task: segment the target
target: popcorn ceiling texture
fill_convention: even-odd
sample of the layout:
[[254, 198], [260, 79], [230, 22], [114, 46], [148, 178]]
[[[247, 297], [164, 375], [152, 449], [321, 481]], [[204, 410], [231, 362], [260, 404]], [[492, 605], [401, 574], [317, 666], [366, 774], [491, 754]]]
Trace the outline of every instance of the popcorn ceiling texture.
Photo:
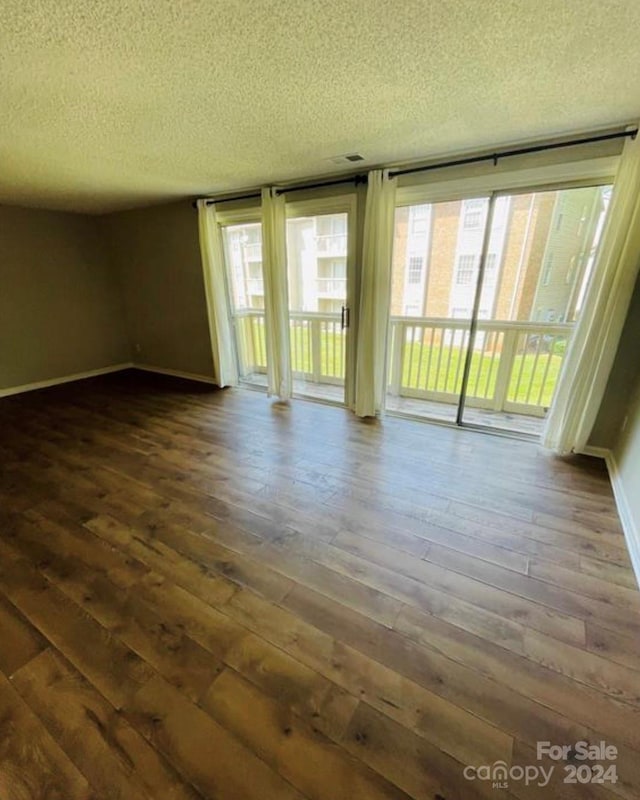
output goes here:
[[3, 0], [0, 23], [0, 202], [93, 212], [151, 204], [168, 199], [335, 172], [330, 157], [353, 151], [366, 155], [366, 164], [388, 163], [624, 122], [640, 116], [639, 0], [303, 0]]

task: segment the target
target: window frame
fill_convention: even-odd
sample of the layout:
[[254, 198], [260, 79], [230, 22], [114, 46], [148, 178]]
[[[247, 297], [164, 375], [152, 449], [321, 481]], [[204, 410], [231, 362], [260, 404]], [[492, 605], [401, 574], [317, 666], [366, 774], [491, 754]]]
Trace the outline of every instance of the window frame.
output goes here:
[[619, 155], [563, 164], [556, 164], [534, 170], [523, 170], [503, 171], [492, 175], [476, 176], [430, 183], [422, 183], [417, 180], [397, 188], [395, 208], [408, 206], [448, 202], [487, 199], [492, 196], [496, 197], [568, 189], [613, 185], [619, 159]]

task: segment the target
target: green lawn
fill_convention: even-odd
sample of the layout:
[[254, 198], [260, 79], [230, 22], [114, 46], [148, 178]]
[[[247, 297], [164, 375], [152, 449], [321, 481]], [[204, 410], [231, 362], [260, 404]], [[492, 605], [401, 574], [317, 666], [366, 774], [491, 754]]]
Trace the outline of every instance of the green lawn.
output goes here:
[[[325, 331], [320, 334], [319, 375], [340, 378], [344, 376], [344, 352], [345, 340], [342, 334]], [[313, 372], [313, 360], [309, 329], [296, 326], [291, 332], [292, 369], [296, 372], [304, 372], [308, 374]]]
[[[401, 387], [445, 393], [458, 394], [461, 386], [465, 354], [461, 348], [444, 345], [421, 348], [418, 343], [404, 345], [404, 357]], [[510, 402], [549, 406], [562, 361], [562, 356], [541, 352], [537, 359], [535, 353], [515, 355], [507, 397]], [[494, 394], [500, 359], [499, 351], [492, 359], [492, 352], [473, 352], [468, 389], [468, 396], [490, 399]]]
[[[460, 391], [464, 361], [464, 351], [461, 347], [445, 344], [437, 344], [430, 348], [417, 342], [404, 342], [401, 388], [455, 395]], [[550, 405], [555, 385], [563, 359], [563, 355], [542, 352], [537, 356], [535, 352], [515, 355], [507, 398], [509, 402], [524, 403], [546, 407]], [[472, 397], [493, 398], [501, 355], [497, 350], [492, 358], [492, 349], [487, 346], [487, 353], [473, 352], [468, 394]], [[342, 334], [324, 330], [320, 336], [319, 361], [320, 376], [341, 378], [344, 374], [344, 340]], [[313, 358], [310, 333], [308, 327], [296, 326], [291, 332], [292, 369], [298, 373], [313, 374]], [[264, 357], [255, 360], [257, 366], [265, 367]], [[263, 341], [258, 348], [264, 354], [265, 350]], [[265, 336], [263, 330], [258, 333]]]

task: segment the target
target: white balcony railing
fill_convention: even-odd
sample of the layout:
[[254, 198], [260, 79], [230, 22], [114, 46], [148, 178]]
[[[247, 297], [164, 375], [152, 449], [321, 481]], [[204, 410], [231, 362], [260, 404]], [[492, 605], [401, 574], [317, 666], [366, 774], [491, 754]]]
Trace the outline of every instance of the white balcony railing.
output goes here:
[[318, 295], [340, 298], [346, 297], [346, 278], [317, 278], [317, 291]]
[[262, 261], [262, 245], [259, 241], [258, 243], [246, 243], [243, 245], [244, 251], [244, 256], [247, 261]]
[[248, 278], [246, 281], [246, 289], [248, 295], [264, 295], [264, 283], [262, 278]]
[[[544, 324], [529, 322], [479, 321], [468, 386], [466, 402], [469, 406], [542, 417], [550, 405], [572, 328], [570, 324]], [[469, 335], [469, 322], [462, 320], [415, 317], [391, 317], [388, 371], [388, 391], [394, 395], [457, 404], [461, 387], [465, 356]], [[319, 383], [341, 384], [344, 380], [345, 338], [339, 314], [302, 313], [294, 312], [290, 316], [292, 367], [296, 377]], [[266, 350], [264, 334], [264, 310], [248, 310], [236, 315], [237, 334], [243, 375], [266, 372]]]
[[330, 234], [328, 235], [320, 235], [316, 236], [316, 253], [321, 256], [347, 256], [347, 234]]
[[[466, 405], [498, 411], [505, 411], [543, 417], [550, 404], [572, 328], [570, 324], [544, 324], [533, 322], [485, 321], [480, 319], [472, 359], [466, 399]], [[389, 391], [396, 395], [457, 404], [461, 388], [466, 350], [469, 339], [469, 321], [445, 318], [392, 317], [388, 367]]]
[[[344, 381], [346, 332], [342, 329], [340, 314], [329, 314], [305, 312], [290, 312], [290, 335], [292, 368], [295, 378], [317, 383], [340, 384]], [[240, 358], [241, 373], [244, 377], [257, 373], [266, 373], [266, 363], [265, 320], [263, 310], [245, 310], [236, 314], [236, 333]]]

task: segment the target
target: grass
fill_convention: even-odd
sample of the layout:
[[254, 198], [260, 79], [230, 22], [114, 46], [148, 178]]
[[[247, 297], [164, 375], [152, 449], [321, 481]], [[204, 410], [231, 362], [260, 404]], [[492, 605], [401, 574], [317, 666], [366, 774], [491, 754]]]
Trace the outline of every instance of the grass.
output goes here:
[[[401, 387], [411, 389], [417, 389], [440, 393], [459, 394], [461, 387], [465, 353], [460, 347], [441, 345], [421, 348], [418, 342], [405, 345]], [[507, 397], [508, 402], [525, 403], [546, 407], [550, 405], [556, 382], [562, 362], [562, 356], [541, 352], [537, 360], [535, 352], [515, 355]], [[484, 353], [477, 351], [473, 353], [468, 386], [468, 396], [480, 398], [490, 398], [494, 396], [500, 360], [499, 351], [493, 356], [491, 351]]]
[[[401, 389], [453, 395], [460, 393], [465, 354], [464, 349], [453, 344], [437, 344], [430, 348], [417, 341], [404, 343]], [[550, 406], [563, 358], [560, 353], [540, 352], [538, 358], [534, 352], [517, 354], [514, 358], [507, 400], [514, 403]], [[487, 352], [474, 351], [471, 365], [468, 394], [472, 397], [491, 399], [494, 395], [501, 353], [492, 351], [487, 344]], [[341, 378], [344, 374], [344, 339], [341, 333], [323, 330], [320, 336], [319, 360], [320, 375]], [[313, 376], [313, 359], [310, 332], [306, 326], [297, 326], [291, 330], [292, 367], [295, 372]], [[260, 349], [265, 352], [264, 341]], [[259, 335], [264, 336], [264, 331], [260, 330]]]

